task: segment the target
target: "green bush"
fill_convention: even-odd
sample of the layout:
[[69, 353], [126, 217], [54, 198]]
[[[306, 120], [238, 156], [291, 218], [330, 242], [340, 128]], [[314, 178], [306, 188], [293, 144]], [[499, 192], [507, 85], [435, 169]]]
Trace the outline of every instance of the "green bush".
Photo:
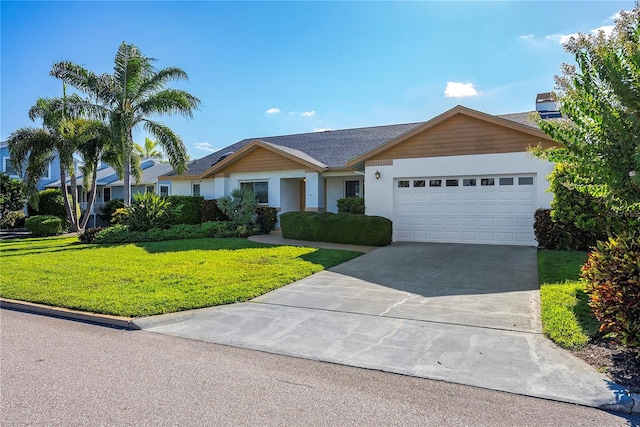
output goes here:
[[384, 246], [391, 243], [392, 235], [392, 222], [386, 218], [375, 216], [358, 215], [342, 213], [288, 212], [280, 215], [280, 221], [283, 237], [292, 239], [376, 246]]
[[176, 215], [175, 224], [189, 224], [193, 225], [202, 223], [202, 204], [204, 200], [202, 196], [185, 196], [173, 195], [164, 197], [171, 203], [171, 206], [175, 207], [182, 206], [179, 213]]
[[46, 189], [38, 192], [38, 207], [37, 209], [29, 203], [28, 210], [29, 216], [44, 215], [53, 215], [67, 220], [67, 216], [63, 194], [60, 189]]
[[215, 200], [204, 200], [202, 203], [202, 217], [201, 222], [203, 223], [211, 221], [230, 221], [230, 218], [220, 209], [218, 205], [218, 201], [214, 199]]
[[97, 234], [101, 231], [105, 229], [104, 227], [95, 227], [93, 228], [87, 228], [82, 232], [80, 233], [78, 237], [81, 243], [88, 244], [93, 243], [94, 240]]
[[250, 226], [254, 224], [255, 220], [255, 213], [258, 206], [258, 202], [255, 193], [247, 188], [241, 189], [237, 188], [232, 191], [230, 195], [223, 197], [218, 200], [218, 206], [231, 220], [235, 224], [245, 226]]
[[0, 172], [0, 217], [4, 217], [8, 213], [22, 210], [26, 201], [26, 198], [24, 194], [24, 187], [22, 181], [9, 177], [5, 172]]
[[125, 207], [123, 199], [111, 199], [102, 205], [101, 210], [102, 213], [98, 215], [102, 220], [110, 224], [112, 223], [113, 216], [117, 209], [123, 208]]
[[277, 209], [270, 207], [258, 207], [256, 210], [257, 219], [256, 217], [256, 225], [260, 233], [267, 234], [275, 229], [275, 226], [278, 220]]
[[[534, 234], [540, 248], [557, 250], [586, 250], [590, 247], [595, 245], [597, 241], [596, 236], [592, 233], [580, 229], [573, 224], [554, 220], [552, 216], [552, 210], [548, 209], [538, 209], [534, 215]], [[600, 238], [606, 238], [606, 233], [605, 236], [597, 236]]]
[[24, 227], [25, 221], [25, 215], [23, 211], [19, 210], [17, 211], [10, 211], [5, 213], [0, 219], [0, 228], [7, 229], [19, 228]]
[[26, 228], [34, 235], [38, 236], [45, 235], [55, 235], [63, 233], [63, 222], [59, 217], [52, 215], [39, 215], [26, 218], [25, 223]]
[[596, 249], [590, 253], [587, 261], [582, 269], [582, 277], [587, 280], [586, 290], [590, 298], [589, 304], [596, 318], [602, 323], [600, 331], [619, 340], [622, 344], [633, 347], [640, 347], [640, 230], [633, 233], [623, 233], [615, 238], [611, 238], [604, 242], [599, 242]]
[[133, 202], [130, 207], [126, 208], [126, 216], [124, 220], [125, 224], [128, 225], [131, 231], [145, 231], [156, 228], [161, 229], [165, 229], [174, 224], [176, 219], [180, 214], [182, 206], [173, 207], [170, 201], [163, 197], [152, 193], [135, 193]]
[[349, 197], [343, 198], [337, 200], [338, 213], [365, 214], [365, 207], [364, 198], [358, 197]]
[[180, 224], [167, 229], [153, 229], [142, 232], [130, 231], [129, 227], [122, 225], [117, 225], [103, 229], [96, 234], [93, 243], [100, 244], [127, 243], [134, 243], [143, 242], [203, 238], [216, 238], [243, 237], [245, 230], [242, 228], [227, 221], [225, 222], [208, 222], [196, 225]]

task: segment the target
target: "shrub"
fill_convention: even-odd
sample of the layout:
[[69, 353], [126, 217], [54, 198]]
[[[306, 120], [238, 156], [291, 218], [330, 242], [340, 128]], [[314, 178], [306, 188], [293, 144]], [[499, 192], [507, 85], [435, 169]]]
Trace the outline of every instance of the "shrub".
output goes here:
[[202, 221], [202, 204], [204, 200], [202, 196], [182, 196], [174, 195], [165, 197], [171, 204], [174, 207], [182, 206], [175, 219], [175, 224], [200, 224]]
[[34, 235], [38, 236], [43, 235], [52, 235], [61, 234], [63, 231], [63, 225], [62, 221], [59, 217], [52, 215], [39, 215], [26, 218], [25, 223], [26, 228]]
[[278, 220], [277, 209], [270, 207], [258, 207], [256, 210], [256, 225], [261, 233], [267, 234], [275, 229], [275, 226]]
[[0, 219], [0, 228], [6, 228], [10, 229], [24, 227], [25, 219], [25, 215], [23, 211], [19, 210], [17, 211], [10, 211], [5, 213]]
[[258, 206], [258, 202], [254, 192], [249, 189], [243, 188], [245, 189], [234, 189], [231, 194], [221, 198], [218, 201], [218, 206], [231, 220], [234, 224], [248, 226], [252, 225], [255, 220], [255, 213]]
[[[597, 241], [596, 235], [592, 233], [580, 229], [573, 224], [554, 220], [552, 210], [548, 209], [538, 209], [534, 215], [534, 231], [536, 239], [540, 248], [550, 249], [571, 250], [586, 250], [590, 247], [595, 245]], [[606, 236], [598, 236], [601, 238], [606, 238]]]
[[619, 340], [624, 345], [635, 347], [640, 347], [640, 232], [636, 230], [632, 233], [623, 233], [615, 238], [611, 238], [604, 242], [599, 242], [596, 249], [591, 252], [587, 261], [582, 269], [582, 277], [587, 280], [586, 292], [590, 295], [589, 304], [596, 318], [602, 323], [600, 331]]
[[239, 227], [230, 222], [208, 222], [196, 225], [180, 224], [168, 229], [152, 229], [142, 232], [130, 231], [129, 227], [122, 225], [118, 225], [106, 228], [97, 233], [93, 242], [97, 244], [130, 243], [134, 243], [152, 241], [159, 241], [202, 238], [217, 238], [242, 237], [242, 227]]
[[342, 198], [337, 200], [338, 213], [365, 214], [365, 209], [364, 198], [358, 197], [348, 197], [346, 198]]
[[96, 227], [92, 228], [87, 228], [82, 232], [78, 236], [81, 243], [88, 244], [93, 243], [94, 240], [96, 236], [100, 231], [104, 230], [104, 227]]
[[64, 198], [61, 190], [57, 189], [46, 189], [38, 192], [38, 207], [37, 209], [29, 203], [28, 210], [29, 216], [44, 215], [53, 215], [62, 218], [67, 219], [67, 214], [65, 208]]
[[203, 223], [211, 221], [230, 221], [230, 218], [219, 208], [217, 200], [203, 200], [201, 210], [202, 208], [202, 217], [201, 222]]
[[163, 197], [152, 193], [138, 193], [134, 195], [134, 200], [131, 206], [126, 208], [126, 216], [124, 221], [129, 227], [131, 231], [146, 231], [154, 228], [165, 229], [175, 223], [175, 218], [181, 212], [181, 207], [173, 208], [170, 201]]
[[375, 216], [358, 215], [343, 213], [288, 212], [280, 215], [280, 221], [283, 237], [293, 239], [376, 246], [384, 246], [391, 243], [392, 235], [392, 222], [386, 218]]
[[23, 184], [20, 180], [11, 178], [5, 172], [0, 172], [0, 218], [3, 218], [8, 213], [22, 210], [26, 201]]
[[113, 225], [126, 224], [127, 217], [128, 213], [128, 208], [124, 207], [116, 209], [113, 213], [111, 217], [111, 224]]
[[123, 199], [111, 199], [102, 205], [101, 210], [102, 213], [98, 215], [102, 220], [108, 223], [112, 223], [113, 216], [116, 211], [121, 208], [125, 207]]

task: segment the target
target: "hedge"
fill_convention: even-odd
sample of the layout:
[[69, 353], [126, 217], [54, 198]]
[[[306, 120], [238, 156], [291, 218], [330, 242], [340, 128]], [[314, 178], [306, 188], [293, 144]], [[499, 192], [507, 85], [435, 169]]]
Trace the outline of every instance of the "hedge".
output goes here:
[[46, 235], [55, 235], [63, 233], [63, 222], [61, 218], [53, 215], [40, 215], [38, 216], [33, 216], [25, 219], [25, 226], [32, 234], [37, 236]]
[[202, 213], [201, 220], [203, 223], [211, 221], [230, 221], [230, 219], [219, 207], [216, 198], [212, 200], [203, 200], [201, 207]]
[[179, 214], [175, 220], [175, 224], [187, 224], [194, 225], [202, 223], [202, 206], [204, 199], [202, 196], [189, 196], [171, 195], [164, 198], [169, 201], [174, 208], [181, 205], [183, 206]]
[[277, 209], [272, 207], [258, 207], [256, 210], [256, 225], [258, 229], [261, 233], [267, 234], [274, 230], [276, 224], [278, 220]]
[[132, 232], [126, 225], [117, 225], [106, 228], [97, 232], [93, 238], [92, 242], [98, 244], [131, 243], [202, 238], [216, 238], [239, 237], [245, 237], [246, 231], [241, 227], [234, 226], [231, 222], [209, 222], [196, 225], [183, 224], [177, 225], [165, 230], [159, 229], [153, 229], [142, 232]]
[[344, 213], [288, 212], [280, 215], [280, 221], [283, 237], [292, 239], [375, 246], [384, 246], [391, 243], [392, 235], [392, 222], [386, 218], [375, 216], [360, 215]]

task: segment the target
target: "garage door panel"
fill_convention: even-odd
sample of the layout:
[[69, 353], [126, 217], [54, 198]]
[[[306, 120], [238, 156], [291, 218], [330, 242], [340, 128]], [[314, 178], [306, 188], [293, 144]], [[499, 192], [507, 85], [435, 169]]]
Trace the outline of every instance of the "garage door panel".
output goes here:
[[[493, 176], [494, 185], [480, 185], [486, 179], [479, 177], [468, 177], [476, 180], [477, 186], [462, 186], [465, 177], [425, 177], [401, 179], [412, 183], [417, 180], [424, 180], [428, 183], [430, 179], [441, 180], [443, 187], [397, 187], [394, 196], [394, 229], [397, 240], [473, 243], [535, 245], [533, 231], [533, 217], [535, 202], [535, 185], [519, 185], [519, 176]], [[445, 187], [446, 179], [457, 179], [461, 185], [457, 187]], [[533, 178], [521, 182], [536, 182]]]

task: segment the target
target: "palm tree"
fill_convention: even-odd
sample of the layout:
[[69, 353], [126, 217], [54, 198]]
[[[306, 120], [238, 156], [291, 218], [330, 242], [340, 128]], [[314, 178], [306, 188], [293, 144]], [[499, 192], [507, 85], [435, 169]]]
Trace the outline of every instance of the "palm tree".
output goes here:
[[162, 160], [164, 156], [162, 152], [157, 149], [158, 143], [147, 137], [145, 139], [144, 147], [138, 144], [134, 144], [135, 149], [137, 153], [141, 159], [151, 159]]
[[[91, 189], [87, 209], [79, 219], [75, 208], [77, 204], [77, 186], [74, 163], [74, 154], [77, 150], [82, 154], [85, 162], [85, 171], [91, 173], [91, 164], [96, 164], [105, 153], [111, 140], [108, 129], [102, 122], [67, 118], [64, 109], [57, 108], [67, 102], [81, 102], [77, 94], [67, 98], [65, 93], [64, 98], [40, 98], [28, 113], [31, 120], [42, 119], [43, 123], [42, 128], [25, 127], [14, 131], [7, 140], [12, 162], [20, 174], [25, 176], [25, 190], [33, 206], [38, 207], [37, 186], [39, 179], [43, 176], [51, 162], [57, 157], [60, 163], [60, 179], [66, 212], [72, 231], [82, 231], [86, 226], [95, 196], [95, 179], [92, 187], [84, 186]], [[66, 187], [67, 177], [70, 176], [70, 188]]]
[[123, 169], [125, 205], [129, 205], [131, 200], [131, 171], [132, 157], [136, 155], [131, 131], [140, 124], [146, 132], [153, 136], [169, 158], [169, 162], [177, 173], [182, 173], [186, 168], [188, 155], [182, 139], [167, 126], [151, 118], [163, 114], [180, 114], [188, 118], [193, 118], [193, 110], [197, 109], [200, 103], [199, 99], [185, 91], [165, 87], [168, 82], [176, 80], [188, 80], [187, 74], [181, 68], [173, 67], [156, 70], [153, 65], [154, 59], [144, 56], [136, 46], [122, 42], [115, 56], [114, 73], [98, 75], [81, 66], [68, 61], [55, 63], [50, 74], [89, 96], [89, 99], [66, 106], [74, 114], [81, 114], [99, 118], [108, 119], [115, 145], [121, 154]]

